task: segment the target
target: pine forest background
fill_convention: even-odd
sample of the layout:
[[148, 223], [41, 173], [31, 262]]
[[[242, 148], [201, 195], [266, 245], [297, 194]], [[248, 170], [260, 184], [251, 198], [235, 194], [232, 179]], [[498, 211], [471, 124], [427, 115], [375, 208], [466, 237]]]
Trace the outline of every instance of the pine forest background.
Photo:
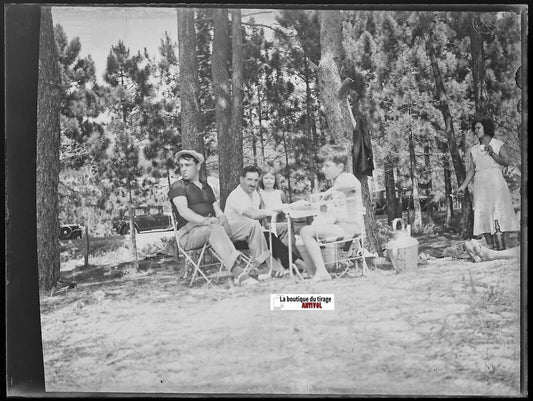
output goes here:
[[[172, 155], [181, 148], [194, 146], [205, 154], [208, 180], [223, 197], [235, 182], [218, 181], [218, 176], [233, 176], [240, 164], [275, 165], [283, 178], [280, 185], [293, 201], [326, 187], [317, 156], [319, 147], [335, 140], [335, 133], [329, 129], [319, 82], [321, 57], [324, 53], [319, 11], [279, 9], [273, 26], [241, 21], [240, 10], [206, 9], [175, 10], [179, 45], [167, 33], [161, 38], [158, 54], [130, 51], [127, 42], [120, 41], [110, 48], [103, 80], [97, 80], [93, 58], [80, 56], [84, 38], [72, 37], [59, 24], [53, 25], [61, 78], [59, 217], [62, 222], [89, 225], [91, 236], [112, 235], [112, 220], [131, 203], [170, 206], [167, 197], [168, 185], [180, 175]], [[370, 192], [386, 188], [388, 199], [397, 198], [402, 193], [429, 196], [447, 210], [446, 223], [461, 231], [461, 222], [450, 194], [457, 186], [458, 169], [467, 167], [466, 150], [477, 141], [469, 129], [474, 115], [487, 115], [495, 121], [496, 137], [506, 142], [511, 153], [513, 163], [503, 171], [518, 206], [520, 202], [520, 89], [516, 83], [521, 60], [521, 35], [520, 14], [512, 12], [341, 11], [341, 37], [338, 62], [341, 81], [351, 83], [347, 101], [353, 115], [367, 127], [371, 139], [376, 169], [368, 185]], [[220, 104], [236, 101], [230, 93], [242, 93], [242, 118], [238, 112], [225, 116]], [[195, 49], [196, 56], [185, 50], [180, 61], [180, 47]], [[197, 76], [196, 82], [182, 78], [187, 73]], [[218, 160], [230, 153], [231, 164]], [[190, 100], [196, 90], [197, 102]], [[242, 148], [242, 164], [238, 160]]]

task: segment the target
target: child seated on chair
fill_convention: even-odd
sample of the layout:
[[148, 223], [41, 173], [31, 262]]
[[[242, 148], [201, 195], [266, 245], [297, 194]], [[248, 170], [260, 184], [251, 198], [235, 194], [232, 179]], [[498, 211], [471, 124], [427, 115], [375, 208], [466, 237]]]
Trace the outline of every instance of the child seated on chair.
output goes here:
[[363, 232], [364, 223], [363, 214], [363, 207], [360, 182], [354, 175], [345, 171], [348, 159], [348, 152], [343, 146], [335, 145], [327, 145], [321, 149], [319, 156], [323, 161], [322, 171], [327, 179], [332, 181], [332, 187], [321, 194], [319, 200], [322, 204], [323, 212], [319, 214], [313, 223], [302, 228], [296, 245], [305, 262], [309, 274], [313, 274], [312, 281], [318, 281], [328, 280], [332, 278], [326, 268], [317, 239], [324, 240], [341, 238], [350, 239]]
[[[285, 193], [279, 188], [278, 179], [278, 173], [272, 165], [267, 165], [262, 171], [261, 178], [259, 182], [259, 193], [262, 201], [261, 208], [273, 210], [278, 213], [276, 217], [276, 222], [275, 231], [278, 238], [287, 246], [290, 239], [294, 247], [294, 235], [289, 235], [285, 216], [282, 209], [304, 209], [310, 207], [309, 202], [301, 200], [289, 203]], [[262, 223], [267, 229], [271, 228], [270, 218]]]

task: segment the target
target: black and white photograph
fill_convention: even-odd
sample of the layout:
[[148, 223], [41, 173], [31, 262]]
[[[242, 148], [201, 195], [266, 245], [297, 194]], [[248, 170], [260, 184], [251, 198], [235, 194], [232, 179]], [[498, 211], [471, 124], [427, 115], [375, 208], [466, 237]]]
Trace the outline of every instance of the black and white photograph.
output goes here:
[[[35, 297], [36, 320], [26, 314], [27, 325], [35, 323], [36, 350], [45, 393], [61, 396], [121, 394], [348, 396], [489, 396], [518, 397], [527, 396], [527, 91], [528, 5], [395, 6], [385, 5], [332, 7], [255, 4], [240, 8], [202, 4], [144, 4], [132, 5], [50, 4], [33, 5], [37, 16], [5, 34], [9, 45], [12, 31], [22, 36], [33, 27], [38, 35], [33, 59], [19, 54], [22, 75], [26, 61], [35, 67], [34, 121], [10, 99], [25, 100], [14, 85], [6, 90], [6, 217], [7, 309], [20, 298]], [[7, 333], [8, 395], [17, 382], [12, 369], [28, 368], [16, 353], [25, 347], [25, 303], [5, 320], [8, 328], [23, 327], [19, 335]], [[33, 160], [17, 156], [22, 136], [11, 132], [9, 122], [18, 119], [31, 127]], [[36, 226], [33, 231], [16, 222], [17, 198], [26, 186], [34, 207], [24, 212]], [[33, 250], [35, 264], [24, 262], [20, 249]], [[5, 22], [24, 6], [6, 5]], [[22, 164], [33, 173], [33, 182], [17, 172]], [[6, 63], [6, 82], [18, 72]], [[6, 61], [16, 52], [6, 45]], [[17, 238], [29, 238], [26, 249]]]

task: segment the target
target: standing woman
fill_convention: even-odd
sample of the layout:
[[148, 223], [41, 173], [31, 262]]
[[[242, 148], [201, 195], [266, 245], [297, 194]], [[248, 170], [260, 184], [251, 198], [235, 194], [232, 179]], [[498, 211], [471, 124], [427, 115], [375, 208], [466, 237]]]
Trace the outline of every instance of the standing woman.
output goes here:
[[495, 127], [493, 121], [488, 118], [476, 119], [472, 122], [472, 129], [480, 143], [471, 147], [469, 154], [471, 161], [469, 170], [464, 181], [457, 191], [458, 194], [462, 194], [470, 182], [474, 179], [473, 187], [474, 209], [474, 222], [473, 235], [477, 236], [483, 234], [490, 249], [494, 248], [495, 221], [497, 220], [504, 237], [505, 242], [509, 243], [509, 232], [520, 230], [514, 212], [510, 191], [502, 173], [502, 166], [510, 165], [509, 155], [503, 142], [494, 138]]

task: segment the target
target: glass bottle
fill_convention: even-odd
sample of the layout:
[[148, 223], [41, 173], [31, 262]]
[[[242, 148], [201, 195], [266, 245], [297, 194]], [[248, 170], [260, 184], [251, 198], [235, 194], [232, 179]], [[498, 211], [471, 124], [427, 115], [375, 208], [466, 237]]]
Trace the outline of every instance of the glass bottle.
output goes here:
[[505, 246], [504, 236], [500, 229], [500, 226], [498, 220], [495, 220], [495, 232], [494, 236], [495, 242], [495, 246], [496, 250], [502, 250], [506, 249]]

